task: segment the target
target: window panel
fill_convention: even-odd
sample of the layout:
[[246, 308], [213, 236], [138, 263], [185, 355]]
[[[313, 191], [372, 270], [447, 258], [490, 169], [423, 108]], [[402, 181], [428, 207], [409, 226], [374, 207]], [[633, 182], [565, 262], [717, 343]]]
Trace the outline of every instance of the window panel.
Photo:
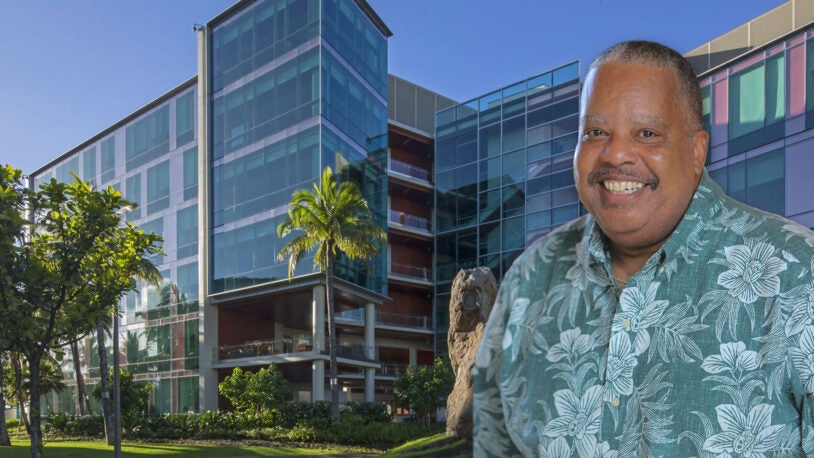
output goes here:
[[184, 322], [184, 351], [185, 363], [184, 368], [188, 370], [193, 369], [198, 369], [199, 365], [198, 357], [199, 355], [199, 321], [195, 319]]
[[785, 214], [785, 153], [782, 148], [747, 160], [746, 169], [747, 203], [761, 209], [783, 215]]
[[96, 173], [96, 147], [94, 146], [82, 152], [83, 171], [82, 169], [82, 179], [85, 181], [90, 181], [95, 183]]
[[192, 205], [192, 206], [179, 210], [176, 215], [177, 221], [177, 230], [176, 234], [177, 240], [177, 259], [196, 255], [198, 251], [197, 240], [198, 242], [198, 205]]
[[131, 221], [137, 219], [141, 216], [141, 204], [142, 200], [141, 195], [141, 173], [136, 173], [126, 179], [125, 186], [124, 197], [129, 201], [135, 204], [132, 210], [126, 214], [127, 221]]
[[169, 105], [166, 104], [126, 128], [126, 167], [128, 171], [159, 157], [169, 151]]
[[152, 214], [163, 209], [168, 208], [169, 204], [170, 184], [170, 178], [169, 159], [148, 169], [147, 172], [147, 215]]
[[183, 154], [183, 178], [184, 200], [186, 200], [197, 197], [198, 169], [198, 149], [197, 146], [186, 150]]
[[791, 117], [805, 113], [806, 97], [806, 83], [807, 85], [805, 55], [806, 46], [797, 46], [788, 51], [789, 60], [788, 65], [789, 97], [788, 116]]
[[186, 144], [194, 139], [194, 91], [190, 91], [176, 99], [176, 145], [178, 146]]
[[107, 182], [115, 178], [115, 137], [110, 137], [101, 142], [101, 170], [102, 174], [101, 179], [102, 183]]
[[785, 85], [786, 81], [785, 74], [785, 60], [783, 55], [779, 54], [766, 60], [766, 119], [765, 124], [768, 125], [784, 120], [785, 116]]

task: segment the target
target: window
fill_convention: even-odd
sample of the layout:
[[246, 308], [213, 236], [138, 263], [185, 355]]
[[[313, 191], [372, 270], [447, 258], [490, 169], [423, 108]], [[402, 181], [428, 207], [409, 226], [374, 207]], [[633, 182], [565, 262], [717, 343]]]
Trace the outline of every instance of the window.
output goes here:
[[758, 130], [784, 119], [785, 113], [785, 60], [783, 55], [779, 54], [735, 73], [730, 76], [729, 91], [730, 91], [729, 104], [730, 121], [729, 126], [729, 139], [735, 138]]
[[159, 157], [169, 151], [169, 105], [166, 104], [132, 124], [126, 128], [126, 167], [128, 171]]
[[785, 153], [783, 148], [747, 160], [746, 180], [747, 184], [747, 203], [761, 209], [783, 215], [785, 211]]
[[782, 215], [785, 215], [785, 152], [782, 148], [711, 171], [710, 174], [728, 195], [735, 199], [761, 209]]
[[194, 139], [194, 91], [190, 91], [176, 99], [176, 145], [180, 146], [190, 142]]
[[172, 379], [162, 379], [153, 381], [154, 391], [154, 414], [162, 414], [171, 413], [172, 403]]
[[186, 377], [178, 378], [178, 413], [197, 412], [199, 409], [199, 379], [196, 375], [192, 377]]
[[124, 195], [127, 200], [135, 204], [133, 210], [127, 213], [126, 221], [131, 221], [137, 219], [141, 216], [141, 174], [137, 173], [132, 176], [127, 178], [125, 182], [125, 190]]
[[101, 179], [103, 183], [107, 182], [115, 178], [115, 137], [111, 137], [101, 142], [101, 170], [102, 174]]
[[191, 256], [196, 255], [198, 250], [197, 242], [198, 240], [198, 205], [192, 205], [192, 206], [182, 209], [177, 212], [177, 258], [180, 259]]
[[82, 179], [85, 181], [89, 181], [96, 184], [95, 177], [96, 179], [96, 147], [94, 146], [89, 148], [82, 153], [83, 170], [82, 171]]
[[79, 155], [75, 155], [70, 159], [57, 167], [56, 170], [56, 178], [58, 182], [65, 183], [72, 183], [74, 179], [73, 174], [79, 175]]
[[167, 160], [147, 170], [147, 215], [152, 214], [169, 207], [170, 179], [169, 161]]
[[184, 200], [188, 200], [197, 196], [198, 189], [197, 185], [198, 181], [198, 149], [197, 146], [186, 150], [183, 154], [183, 176]]
[[196, 319], [184, 322], [184, 343], [185, 369], [198, 369], [199, 365], [198, 357], [199, 355], [199, 321]]
[[183, 314], [193, 312], [198, 310], [198, 262], [191, 263], [182, 265], [177, 267], [178, 308], [178, 314]]

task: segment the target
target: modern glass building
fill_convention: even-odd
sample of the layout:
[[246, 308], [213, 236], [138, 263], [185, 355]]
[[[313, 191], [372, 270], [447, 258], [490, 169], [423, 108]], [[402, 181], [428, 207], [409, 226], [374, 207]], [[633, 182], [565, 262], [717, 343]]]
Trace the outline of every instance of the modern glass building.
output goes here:
[[498, 281], [529, 242], [549, 232], [553, 227], [577, 217], [581, 212], [573, 179], [572, 160], [577, 138], [580, 79], [579, 62], [574, 62], [439, 112], [436, 116], [435, 183], [435, 225], [436, 231], [435, 288], [436, 346], [438, 353], [445, 353], [451, 283], [459, 269], [480, 266], [489, 266]]
[[790, 1], [692, 51], [687, 55], [699, 73], [704, 105], [704, 123], [710, 134], [710, 147], [706, 164], [711, 176], [732, 196], [751, 205], [785, 216], [809, 227], [814, 227], [814, 202], [809, 191], [814, 164], [810, 153], [814, 148], [814, 42], [814, 4], [810, 2]]
[[[196, 130], [196, 78], [192, 78], [144, 107], [136, 113], [94, 136], [70, 152], [32, 174], [32, 185], [36, 186], [53, 178], [65, 182], [73, 180], [71, 172], [101, 188], [111, 186], [121, 191], [127, 199], [138, 204], [134, 211], [127, 214], [127, 219], [146, 231], [163, 235], [165, 255], [151, 259], [161, 271], [164, 282], [160, 287], [139, 284], [123, 301], [120, 362], [140, 380], [147, 380], [155, 386], [151, 406], [156, 413], [197, 410], [199, 405], [200, 328], [198, 230], [199, 199], [198, 172], [199, 151]], [[99, 380], [99, 361], [95, 337], [90, 336], [83, 344], [80, 357], [87, 367], [83, 377]], [[60, 411], [73, 411], [76, 385], [70, 385], [56, 398], [47, 398]], [[73, 358], [69, 358], [62, 364], [70, 381], [74, 376]], [[112, 351], [111, 342], [107, 342], [107, 351]]]

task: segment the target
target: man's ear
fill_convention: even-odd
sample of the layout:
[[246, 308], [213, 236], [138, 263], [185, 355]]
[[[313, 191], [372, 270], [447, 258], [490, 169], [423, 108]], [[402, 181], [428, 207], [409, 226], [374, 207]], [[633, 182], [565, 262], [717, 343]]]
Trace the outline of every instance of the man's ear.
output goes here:
[[709, 139], [709, 135], [707, 131], [703, 130], [697, 130], [692, 138], [693, 156], [693, 164], [694, 170], [697, 176], [701, 176], [705, 163], [708, 149]]

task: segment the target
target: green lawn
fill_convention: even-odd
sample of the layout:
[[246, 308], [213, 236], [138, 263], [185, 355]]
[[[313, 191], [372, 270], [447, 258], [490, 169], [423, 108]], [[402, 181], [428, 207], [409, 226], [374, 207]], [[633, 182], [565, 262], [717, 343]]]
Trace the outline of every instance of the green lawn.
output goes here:
[[[341, 453], [335, 450], [322, 450], [282, 447], [245, 445], [153, 444], [145, 443], [141, 444], [124, 444], [122, 448], [122, 457], [166, 456], [180, 458], [219, 457], [285, 456], [299, 456], [332, 454]], [[112, 447], [101, 441], [46, 441], [43, 454], [45, 458], [109, 458], [112, 454]], [[12, 448], [0, 447], [0, 455], [4, 458], [25, 458], [31, 455], [28, 441], [12, 441]]]

